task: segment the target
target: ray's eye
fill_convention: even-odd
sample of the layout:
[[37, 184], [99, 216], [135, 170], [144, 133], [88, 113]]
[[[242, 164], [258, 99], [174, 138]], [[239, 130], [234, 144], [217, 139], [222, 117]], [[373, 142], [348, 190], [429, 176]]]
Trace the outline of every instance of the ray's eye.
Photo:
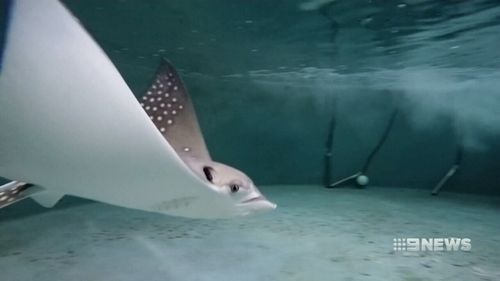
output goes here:
[[231, 184], [230, 187], [231, 193], [235, 193], [239, 191], [240, 187], [239, 185], [235, 184]]

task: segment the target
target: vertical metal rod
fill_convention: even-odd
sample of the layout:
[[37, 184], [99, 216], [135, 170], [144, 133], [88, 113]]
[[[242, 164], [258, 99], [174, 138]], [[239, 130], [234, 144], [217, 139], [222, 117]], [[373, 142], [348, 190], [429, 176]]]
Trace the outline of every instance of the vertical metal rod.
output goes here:
[[325, 146], [324, 163], [324, 172], [323, 183], [324, 187], [329, 188], [334, 187], [330, 185], [331, 179], [331, 174], [332, 164], [331, 166], [332, 156], [333, 142], [336, 125], [336, 122], [335, 113], [333, 113], [331, 118], [326, 142]]
[[395, 108], [393, 112], [382, 135], [377, 144], [373, 149], [369, 155], [361, 171], [362, 174], [366, 174], [371, 163], [374, 157], [378, 152], [385, 142], [395, 122], [397, 116], [399, 112], [399, 108]]
[[[362, 187], [367, 184], [369, 179], [365, 175], [374, 157], [378, 152], [385, 142], [395, 122], [397, 116], [399, 112], [399, 108], [395, 108], [382, 135], [377, 144], [373, 149], [369, 155], [362, 169], [358, 172], [350, 176], [344, 178], [333, 183], [327, 186], [331, 188], [352, 180], [356, 179], [359, 186]], [[363, 175], [363, 178], [357, 178]]]

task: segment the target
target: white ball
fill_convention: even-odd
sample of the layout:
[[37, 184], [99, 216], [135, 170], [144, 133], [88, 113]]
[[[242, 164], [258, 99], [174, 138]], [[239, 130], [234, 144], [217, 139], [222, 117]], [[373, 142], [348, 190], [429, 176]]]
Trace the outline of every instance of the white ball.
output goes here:
[[369, 182], [369, 178], [365, 175], [361, 175], [356, 178], [356, 180], [357, 184], [361, 186], [366, 186]]

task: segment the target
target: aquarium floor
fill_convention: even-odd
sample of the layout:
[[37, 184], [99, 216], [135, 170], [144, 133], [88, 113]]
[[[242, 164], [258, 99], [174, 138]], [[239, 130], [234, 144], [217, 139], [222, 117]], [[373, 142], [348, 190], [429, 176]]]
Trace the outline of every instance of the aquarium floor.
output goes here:
[[[280, 205], [276, 211], [252, 217], [218, 221], [182, 219], [115, 207], [67, 197], [54, 209], [44, 210], [29, 199], [0, 211], [0, 281], [43, 281], [76, 280], [80, 281], [177, 280], [249, 280], [302, 280], [306, 281], [361, 280], [500, 280], [500, 200], [492, 198], [444, 193], [437, 197], [430, 197], [427, 191], [390, 188], [370, 188], [363, 190], [347, 188], [328, 190], [315, 186], [276, 186], [263, 189], [265, 194]], [[392, 244], [394, 237], [468, 237], [472, 239], [472, 252], [394, 252]]]

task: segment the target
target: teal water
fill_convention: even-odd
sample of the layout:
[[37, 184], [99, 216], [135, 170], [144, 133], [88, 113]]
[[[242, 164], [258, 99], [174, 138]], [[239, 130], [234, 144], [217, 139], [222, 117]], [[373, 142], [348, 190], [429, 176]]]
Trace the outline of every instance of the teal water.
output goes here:
[[[231, 220], [190, 220], [125, 209], [75, 198], [65, 198], [54, 209], [44, 209], [29, 199], [0, 210], [0, 281], [55, 280], [315, 280], [499, 280], [500, 225], [499, 221], [500, 169], [498, 140], [500, 131], [500, 58], [497, 51], [500, 41], [500, 4], [493, 0], [449, 1], [406, 0], [394, 1], [370, 0], [295, 0], [215, 1], [63, 0], [67, 6], [108, 54], [136, 96], [141, 96], [148, 85], [161, 57], [167, 57], [179, 70], [190, 91], [207, 144], [214, 159], [239, 168], [249, 174], [266, 196], [278, 204], [278, 210], [261, 215]], [[393, 239], [399, 237], [466, 237], [472, 240], [471, 252], [398, 252], [393, 249]], [[387, 136], [365, 172], [371, 182], [362, 190], [351, 181], [333, 190], [322, 188], [326, 173], [324, 158], [332, 117], [335, 123], [327, 182], [334, 182], [360, 171], [379, 142], [395, 109], [398, 113]], [[461, 168], [444, 184], [440, 196], [430, 197], [431, 191], [457, 160]]]
[[454, 161], [457, 145], [465, 144], [462, 168], [448, 189], [461, 192], [499, 194], [498, 175], [500, 165], [497, 160], [500, 107], [498, 89], [500, 59], [497, 54], [500, 8], [496, 1], [433, 1], [419, 0], [397, 1], [357, 0], [353, 1], [279, 0], [240, 1], [222, 0], [215, 2], [202, 0], [182, 1], [70, 1], [65, 2], [109, 55], [137, 97], [142, 95], [161, 57], [167, 57], [182, 72], [198, 112], [201, 125], [214, 158], [241, 168], [260, 184], [322, 184], [324, 146], [332, 113], [336, 115], [337, 125], [333, 147], [332, 179], [339, 179], [359, 169], [378, 140], [391, 113], [396, 107], [401, 109], [393, 130], [369, 168], [373, 184], [431, 189]]

